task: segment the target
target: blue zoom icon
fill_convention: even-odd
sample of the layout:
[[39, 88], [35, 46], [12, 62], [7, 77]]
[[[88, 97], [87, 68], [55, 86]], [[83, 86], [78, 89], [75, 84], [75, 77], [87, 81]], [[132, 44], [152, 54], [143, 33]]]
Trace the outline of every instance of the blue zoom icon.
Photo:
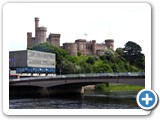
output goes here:
[[157, 103], [157, 95], [154, 91], [150, 90], [142, 90], [138, 93], [137, 98], [137, 102], [139, 106], [143, 109], [148, 110], [153, 108], [153, 106], [154, 108]]

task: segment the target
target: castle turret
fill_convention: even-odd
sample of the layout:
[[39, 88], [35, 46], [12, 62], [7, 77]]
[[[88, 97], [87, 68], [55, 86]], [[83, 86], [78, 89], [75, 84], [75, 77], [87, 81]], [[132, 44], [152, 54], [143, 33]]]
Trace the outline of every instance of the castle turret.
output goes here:
[[62, 35], [58, 34], [52, 34], [52, 32], [49, 36], [49, 40], [48, 40], [50, 44], [51, 44], [57, 47], [60, 47], [60, 36]]
[[77, 44], [75, 43], [64, 43], [63, 45], [63, 49], [65, 49], [68, 53], [72, 55], [77, 56]]
[[38, 27], [36, 33], [37, 31], [36, 35], [37, 35], [35, 39], [36, 44], [41, 43], [47, 42], [46, 41], [46, 34], [47, 28], [45, 27]]
[[37, 17], [35, 17], [35, 38], [37, 35], [37, 29], [39, 26], [39, 18]]
[[77, 43], [77, 52], [79, 52], [84, 55], [86, 55], [86, 40], [84, 39], [78, 39], [76, 40], [75, 41], [76, 45]]
[[27, 32], [27, 48], [31, 48], [33, 43], [32, 38], [32, 32]]
[[96, 40], [92, 40], [92, 55], [96, 55]]
[[105, 42], [105, 46], [108, 48], [106, 49], [112, 48], [110, 49], [114, 49], [114, 40], [112, 39], [106, 39]]

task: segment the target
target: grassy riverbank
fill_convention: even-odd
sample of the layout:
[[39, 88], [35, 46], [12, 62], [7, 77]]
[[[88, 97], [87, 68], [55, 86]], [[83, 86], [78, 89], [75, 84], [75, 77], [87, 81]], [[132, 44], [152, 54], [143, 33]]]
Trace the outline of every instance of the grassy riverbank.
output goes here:
[[101, 84], [95, 86], [95, 91], [112, 91], [110, 92], [115, 91], [138, 91], [144, 89], [144, 86], [139, 86], [131, 85], [117, 84], [111, 84], [113, 83], [105, 84], [103, 84], [105, 83]]

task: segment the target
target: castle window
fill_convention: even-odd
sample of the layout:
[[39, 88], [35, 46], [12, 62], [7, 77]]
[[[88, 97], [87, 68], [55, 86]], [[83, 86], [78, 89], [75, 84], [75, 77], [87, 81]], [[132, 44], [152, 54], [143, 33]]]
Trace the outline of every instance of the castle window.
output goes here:
[[81, 44], [80, 47], [80, 49], [83, 49], [83, 44]]

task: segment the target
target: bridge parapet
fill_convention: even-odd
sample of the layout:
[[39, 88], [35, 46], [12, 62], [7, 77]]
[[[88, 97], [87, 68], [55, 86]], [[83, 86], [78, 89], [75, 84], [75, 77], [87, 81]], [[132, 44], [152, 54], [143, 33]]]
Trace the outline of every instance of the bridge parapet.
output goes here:
[[128, 72], [124, 73], [98, 73], [82, 74], [71, 74], [65, 75], [49, 76], [43, 76], [35, 77], [31, 77], [16, 79], [12, 79], [9, 81], [23, 81], [27, 80], [25, 81], [41, 80], [51, 80], [49, 79], [56, 80], [66, 80], [71, 79], [69, 80], [76, 79], [81, 79], [96, 78], [143, 78], [145, 77], [145, 73], [144, 72], [138, 73], [140, 72], [135, 73], [137, 72], [133, 73]]

